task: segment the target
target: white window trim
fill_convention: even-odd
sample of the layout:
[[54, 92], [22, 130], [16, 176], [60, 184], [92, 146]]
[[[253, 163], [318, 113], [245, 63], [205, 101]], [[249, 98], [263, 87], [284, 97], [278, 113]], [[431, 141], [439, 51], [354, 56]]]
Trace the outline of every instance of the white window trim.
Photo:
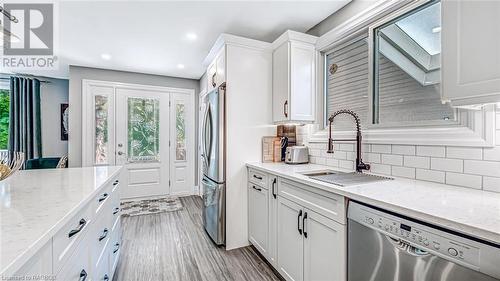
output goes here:
[[[363, 132], [363, 142], [378, 144], [400, 144], [423, 145], [488, 147], [495, 146], [495, 105], [486, 105], [474, 110], [458, 110], [456, 123], [448, 125], [427, 124], [419, 126], [413, 125], [401, 125], [397, 127], [388, 127], [381, 125], [368, 126]], [[319, 86], [317, 92], [317, 123], [310, 128], [308, 142], [328, 142], [328, 128], [324, 126], [325, 122], [325, 74], [324, 70], [325, 54], [333, 48], [367, 32], [369, 39], [372, 40], [372, 29], [387, 21], [413, 9], [429, 1], [430, 0], [417, 0], [410, 3], [403, 1], [380, 1], [345, 23], [322, 36], [318, 40], [316, 47], [321, 54], [318, 58], [317, 63], [318, 69], [317, 82]], [[334, 131], [335, 138], [350, 138], [356, 135], [354, 131]], [[372, 76], [373, 70], [370, 66], [369, 73], [370, 77], [369, 90], [367, 103], [371, 104], [372, 98], [373, 80]], [[369, 41], [369, 64], [372, 65], [372, 45], [371, 41]], [[370, 105], [369, 114], [371, 119], [372, 108]]]

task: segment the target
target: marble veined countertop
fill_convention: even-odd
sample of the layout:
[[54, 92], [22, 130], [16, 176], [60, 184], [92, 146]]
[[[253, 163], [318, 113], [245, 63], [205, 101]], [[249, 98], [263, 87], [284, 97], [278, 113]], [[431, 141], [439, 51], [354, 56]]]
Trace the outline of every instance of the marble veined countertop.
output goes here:
[[398, 178], [390, 181], [382, 181], [354, 186], [343, 187], [311, 179], [300, 173], [322, 170], [329, 170], [346, 171], [344, 170], [321, 165], [310, 164], [300, 165], [290, 165], [282, 163], [247, 163], [248, 167], [270, 173], [302, 183], [316, 188], [337, 194], [410, 217], [495, 243], [500, 245], [500, 194], [496, 193], [423, 181]]
[[62, 226], [94, 197], [111, 179], [119, 173], [121, 166], [109, 166], [107, 167], [94, 167], [59, 169], [27, 170], [19, 171], [14, 175], [0, 183], [0, 276], [14, 272], [45, 244]]

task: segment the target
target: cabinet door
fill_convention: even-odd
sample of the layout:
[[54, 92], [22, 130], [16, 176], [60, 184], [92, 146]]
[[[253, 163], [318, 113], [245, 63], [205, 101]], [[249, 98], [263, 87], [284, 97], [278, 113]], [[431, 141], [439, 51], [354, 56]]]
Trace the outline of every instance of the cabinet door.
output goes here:
[[346, 280], [346, 239], [345, 226], [307, 209], [305, 209], [304, 216], [304, 281], [333, 281]]
[[277, 200], [278, 188], [278, 181], [276, 176], [270, 176], [269, 179], [269, 197], [268, 195], [269, 201], [269, 233], [268, 260], [273, 266], [277, 267], [277, 230], [278, 226], [277, 221], [278, 199]]
[[268, 246], [268, 227], [269, 223], [268, 218], [269, 218], [268, 205], [268, 191], [265, 189], [253, 183], [248, 183], [248, 201], [249, 223], [249, 241], [260, 251], [262, 255], [267, 256]]
[[216, 59], [216, 76], [215, 81], [217, 86], [219, 86], [225, 82], [226, 80], [226, 75], [225, 52], [225, 48], [222, 48], [222, 49], [219, 53]]
[[300, 205], [281, 197], [278, 197], [278, 271], [286, 280], [293, 281], [299, 281], [303, 280], [303, 247], [302, 226], [302, 218], [303, 212]]
[[290, 56], [289, 55], [290, 42], [286, 42], [277, 48], [273, 51], [273, 61], [272, 65], [273, 73], [273, 94], [273, 122], [282, 122], [290, 119], [290, 108], [289, 91], [290, 83], [289, 60]]
[[298, 43], [291, 43], [290, 54], [290, 78], [291, 82], [290, 91], [290, 115], [291, 120], [304, 121], [314, 121], [315, 95], [315, 49], [314, 45], [306, 45]]
[[489, 1], [480, 0], [476, 1], [442, 1], [442, 54], [443, 94], [444, 99], [451, 100], [453, 105], [465, 105], [495, 102], [500, 101], [500, 1]]
[[216, 84], [216, 63], [215, 60], [212, 64], [211, 63], [207, 69], [207, 93], [211, 91], [215, 88]]

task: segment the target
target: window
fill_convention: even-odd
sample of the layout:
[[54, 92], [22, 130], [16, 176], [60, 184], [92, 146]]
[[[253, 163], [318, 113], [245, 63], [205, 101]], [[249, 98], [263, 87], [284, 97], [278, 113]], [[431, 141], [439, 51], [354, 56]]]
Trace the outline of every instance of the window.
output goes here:
[[[351, 109], [359, 115], [363, 128], [372, 127], [373, 124], [396, 127], [414, 125], [457, 124], [457, 110], [441, 102], [440, 71], [440, 3], [434, 0], [374, 29], [371, 37], [368, 32], [348, 40], [325, 53], [325, 124], [332, 113], [340, 109]], [[334, 130], [352, 130], [352, 120], [347, 116], [339, 116], [334, 125]], [[373, 62], [370, 66], [369, 40], [373, 40]], [[373, 69], [373, 87], [370, 87], [370, 68]]]
[[6, 150], [8, 145], [9, 125], [9, 108], [10, 92], [9, 90], [0, 88], [0, 150]]
[[440, 22], [441, 4], [436, 1], [432, 1], [427, 4], [394, 19], [373, 30], [374, 45], [373, 71], [374, 75], [373, 100], [373, 124], [389, 124], [450, 123], [456, 120], [456, 111], [450, 105], [441, 103], [441, 67], [440, 63], [441, 49]]
[[131, 162], [136, 162], [155, 161], [159, 160], [159, 99], [141, 98], [128, 98], [127, 102], [128, 104], [128, 160]]

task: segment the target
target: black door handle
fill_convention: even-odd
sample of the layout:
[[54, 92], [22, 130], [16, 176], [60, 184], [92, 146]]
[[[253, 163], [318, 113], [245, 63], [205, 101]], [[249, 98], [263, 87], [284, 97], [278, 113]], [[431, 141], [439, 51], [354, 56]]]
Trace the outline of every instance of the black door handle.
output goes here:
[[255, 175], [252, 176], [255, 178], [260, 180], [264, 179], [262, 177]]
[[108, 229], [106, 227], [103, 231], [103, 234], [97, 239], [100, 241], [101, 241], [106, 238], [108, 233]]
[[86, 224], [87, 223], [85, 219], [82, 218], [79, 222], [79, 223], [78, 227], [72, 230], [68, 233], [68, 238], [70, 238], [78, 233], [83, 229]]
[[261, 188], [257, 188], [254, 184], [252, 187], [254, 187], [252, 188], [260, 192], [261, 191], [263, 190]]
[[104, 201], [108, 196], [108, 193], [104, 193], [98, 200], [100, 202]]
[[275, 187], [277, 182], [277, 178], [274, 178], [272, 184], [272, 194], [275, 200], [277, 197], [277, 193], [276, 195]]
[[302, 235], [302, 229], [300, 227], [300, 222], [302, 214], [302, 210], [300, 210], [297, 218], [297, 226], [299, 234]]
[[115, 244], [115, 250], [114, 248], [113, 253], [115, 253], [119, 250], [120, 246], [120, 244], [118, 243]]
[[113, 212], [113, 216], [114, 215], [118, 213], [120, 209], [117, 207], [116, 207]]
[[302, 223], [303, 233], [305, 238], [307, 238], [306, 226], [305, 222], [307, 218], [307, 212], [305, 212], [304, 215]]
[[83, 269], [82, 270], [80, 273], [79, 277], [79, 281], [85, 281], [88, 275], [86, 271]]

